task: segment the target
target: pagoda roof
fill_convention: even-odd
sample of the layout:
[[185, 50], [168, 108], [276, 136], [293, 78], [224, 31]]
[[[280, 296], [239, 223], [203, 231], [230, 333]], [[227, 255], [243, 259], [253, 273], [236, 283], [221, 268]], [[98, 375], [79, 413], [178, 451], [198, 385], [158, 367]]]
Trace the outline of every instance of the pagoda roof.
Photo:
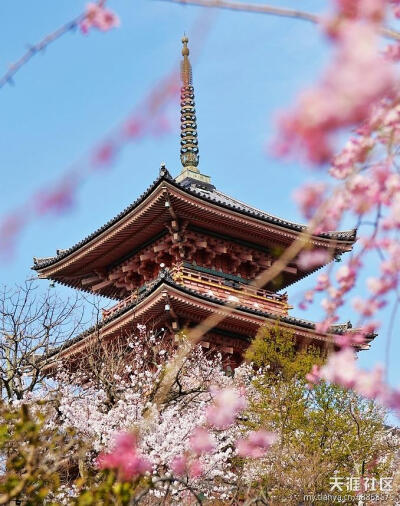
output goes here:
[[[244, 214], [258, 218], [269, 223], [274, 224], [296, 231], [300, 232], [304, 231], [307, 227], [306, 225], [288, 221], [251, 206], [214, 188], [210, 190], [209, 189], [193, 186], [186, 190], [201, 198], [208, 200], [226, 208], [231, 209]], [[348, 231], [336, 231], [318, 234], [317, 237], [321, 237], [325, 238], [334, 239], [339, 241], [354, 242], [356, 238], [356, 229], [352, 229]]]
[[[178, 182], [174, 179], [166, 169], [160, 169], [160, 175], [153, 182], [144, 193], [141, 194], [138, 198], [115, 217], [86, 237], [74, 245], [67, 249], [57, 250], [57, 254], [53, 257], [39, 258], [34, 257], [34, 264], [32, 269], [39, 271], [48, 267], [55, 265], [94, 240], [117, 224], [136, 209], [154, 192], [165, 182], [190, 196], [194, 196], [205, 202], [211, 203], [219, 207], [247, 216], [254, 218], [262, 222], [295, 232], [300, 233], [306, 229], [306, 225], [293, 222], [280, 218], [258, 209], [247, 204], [218, 190], [211, 185], [202, 185], [197, 182], [192, 182], [188, 185], [186, 181]], [[340, 247], [341, 244], [346, 245], [352, 245], [356, 239], [356, 229], [352, 229], [347, 231], [335, 231], [317, 234], [313, 235], [312, 238], [328, 241], [334, 241]]]
[[[218, 305], [222, 307], [226, 307], [225, 301], [213, 295], [200, 293], [182, 285], [174, 281], [168, 269], [164, 269], [158, 276], [141, 294], [137, 299], [128, 303], [82, 333], [67, 341], [47, 355], [46, 358], [50, 358], [61, 353], [68, 352], [68, 349], [77, 345], [84, 345], [84, 340], [97, 332], [110, 328], [115, 324], [120, 331], [122, 327], [117, 325], [119, 320], [129, 313], [136, 316], [138, 308], [144, 304], [150, 299], [152, 295], [160, 294], [162, 300], [162, 295], [163, 289], [170, 288], [177, 292], [191, 297], [194, 299]], [[256, 317], [256, 324], [254, 328], [257, 329], [264, 323], [270, 323], [275, 322], [294, 331], [305, 331], [317, 341], [333, 342], [332, 336], [337, 335], [342, 335], [350, 331], [355, 331], [349, 323], [332, 325], [326, 334], [317, 332], [315, 322], [288, 315], [282, 315], [264, 311], [239, 305], [234, 308], [234, 313]], [[360, 350], [369, 348], [369, 343], [377, 336], [373, 334], [367, 337], [367, 343], [357, 348]], [[251, 336], [245, 339], [250, 342]], [[154, 305], [153, 301], [150, 305]]]

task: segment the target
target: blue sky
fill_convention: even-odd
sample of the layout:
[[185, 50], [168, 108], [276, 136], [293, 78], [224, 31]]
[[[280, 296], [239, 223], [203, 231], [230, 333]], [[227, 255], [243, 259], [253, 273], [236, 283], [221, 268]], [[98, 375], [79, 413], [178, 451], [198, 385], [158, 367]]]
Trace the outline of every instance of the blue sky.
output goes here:
[[[14, 85], [0, 89], [0, 165], [1, 171], [0, 216], [22, 204], [36, 190], [55, 180], [111, 130], [176, 63], [180, 55], [182, 33], [186, 32], [190, 38], [193, 27], [204, 9], [149, 0], [109, 0], [108, 5], [121, 17], [121, 27], [108, 33], [91, 32], [88, 36], [77, 33], [69, 33], [35, 58], [17, 74]], [[213, 183], [221, 190], [269, 212], [291, 220], [302, 221], [292, 198], [292, 191], [307, 179], [319, 179], [323, 174], [309, 172], [301, 163], [278, 160], [267, 153], [265, 147], [274, 135], [276, 114], [291, 103], [298, 91], [316, 78], [323, 67], [329, 48], [316, 27], [303, 21], [225, 11], [209, 12], [211, 25], [193, 70], [198, 124], [201, 170], [212, 177]], [[22, 281], [31, 274], [32, 256], [52, 256], [57, 248], [69, 247], [100, 226], [138, 197], [157, 176], [160, 163], [165, 161], [172, 175], [178, 175], [179, 168], [178, 104], [171, 114], [177, 130], [163, 137], [152, 137], [126, 147], [110, 170], [93, 175], [80, 189], [76, 206], [70, 212], [58, 217], [37, 221], [24, 232], [13, 260], [0, 266], [0, 282], [9, 284]], [[37, 42], [46, 34], [81, 12], [85, 4], [83, 0], [27, 2], [20, 0], [4, 0], [0, 5], [2, 28], [0, 35], [0, 72], [5, 71], [8, 64], [19, 57], [29, 43]], [[385, 358], [386, 332], [384, 328], [370, 351], [360, 354], [361, 365], [368, 367]], [[289, 295], [294, 302], [301, 291], [312, 285], [312, 277], [289, 289]], [[292, 314], [316, 320], [321, 313], [318, 305], [306, 313], [294, 308]], [[400, 374], [392, 358], [391, 382], [400, 384]], [[340, 314], [344, 321], [357, 319], [348, 306]], [[315, 11], [319, 3], [309, 0], [302, 2], [302, 9]], [[399, 349], [396, 332], [393, 336], [392, 357], [397, 356]], [[277, 5], [298, 6], [289, 1]], [[59, 290], [68, 295], [68, 289]], [[358, 290], [363, 293], [362, 282]]]

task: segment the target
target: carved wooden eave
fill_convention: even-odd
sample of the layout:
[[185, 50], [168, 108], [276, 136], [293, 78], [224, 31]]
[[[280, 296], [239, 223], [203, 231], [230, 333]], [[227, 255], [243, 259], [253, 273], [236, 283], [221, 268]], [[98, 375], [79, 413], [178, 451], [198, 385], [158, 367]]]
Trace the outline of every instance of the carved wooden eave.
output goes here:
[[[230, 333], [235, 336], [235, 348], [242, 341], [242, 348], [240, 352], [246, 348], [261, 326], [268, 326], [273, 327], [278, 324], [282, 328], [292, 332], [299, 343], [307, 345], [313, 343], [323, 348], [334, 347], [335, 336], [351, 331], [347, 325], [338, 325], [333, 327], [329, 333], [322, 333], [315, 331], [315, 323], [286, 315], [273, 314], [246, 307], [239, 306], [231, 310], [225, 305], [224, 301], [218, 298], [200, 294], [176, 283], [169, 275], [162, 274], [144, 296], [140, 300], [127, 305], [82, 334], [67, 342], [47, 357], [49, 362], [48, 369], [51, 369], [58, 360], [73, 360], [78, 357], [88, 349], [92, 343], [100, 339], [105, 341], [110, 340], [118, 336], [122, 338], [134, 334], [137, 323], [144, 324], [149, 328], [164, 326], [169, 328], [172, 333], [185, 329], [186, 322], [193, 324], [199, 323], [212, 314], [224, 317], [217, 327], [203, 337], [213, 345], [212, 336], [219, 332]], [[360, 349], [368, 349], [372, 337]]]
[[[225, 235], [229, 230], [229, 239], [235, 241], [249, 241], [249, 236], [253, 246], [261, 248], [286, 247], [294, 241], [305, 228], [301, 225], [285, 221], [252, 208], [215, 190], [210, 191], [203, 188], [186, 187], [172, 179], [168, 172], [164, 172], [139, 199], [116, 217], [88, 237], [69, 249], [60, 251], [57, 256], [41, 260], [36, 258], [33, 269], [37, 271], [40, 278], [48, 278], [72, 287], [87, 291], [92, 291], [111, 298], [122, 299], [125, 295], [117, 291], [109, 276], [115, 265], [150, 246], [162, 235], [168, 233], [178, 241], [182, 239], [182, 229], [201, 229], [208, 233]], [[355, 231], [337, 232], [312, 236], [309, 241], [309, 246], [329, 249], [334, 256], [350, 250], [355, 240]], [[295, 268], [289, 268], [282, 287], [286, 286], [309, 274], [312, 271], [299, 271]]]

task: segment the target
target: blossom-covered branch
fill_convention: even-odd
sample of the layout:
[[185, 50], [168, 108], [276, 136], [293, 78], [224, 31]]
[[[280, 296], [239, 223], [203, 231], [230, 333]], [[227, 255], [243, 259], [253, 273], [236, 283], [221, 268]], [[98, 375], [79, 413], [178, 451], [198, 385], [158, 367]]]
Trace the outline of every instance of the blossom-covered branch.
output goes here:
[[14, 77], [32, 58], [38, 54], [43, 52], [46, 48], [67, 33], [75, 31], [80, 28], [83, 33], [87, 33], [89, 29], [93, 27], [103, 31], [106, 31], [119, 25], [118, 17], [111, 11], [104, 7], [106, 0], [98, 0], [98, 3], [89, 3], [83, 13], [69, 21], [51, 33], [46, 36], [36, 44], [29, 44], [26, 52], [16, 61], [10, 64], [8, 69], [0, 78], [0, 89], [7, 84], [14, 84]]

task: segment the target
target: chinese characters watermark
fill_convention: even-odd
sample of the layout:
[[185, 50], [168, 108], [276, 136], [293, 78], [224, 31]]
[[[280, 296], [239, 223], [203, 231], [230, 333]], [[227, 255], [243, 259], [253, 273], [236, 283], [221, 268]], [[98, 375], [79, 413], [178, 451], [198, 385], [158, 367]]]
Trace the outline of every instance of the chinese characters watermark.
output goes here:
[[367, 491], [392, 492], [392, 486], [393, 478], [389, 477], [382, 477], [378, 478], [374, 477], [346, 476], [340, 476], [336, 471], [335, 475], [330, 478], [330, 486], [331, 484], [330, 493], [335, 491], [340, 492], [346, 491], [351, 492]]

